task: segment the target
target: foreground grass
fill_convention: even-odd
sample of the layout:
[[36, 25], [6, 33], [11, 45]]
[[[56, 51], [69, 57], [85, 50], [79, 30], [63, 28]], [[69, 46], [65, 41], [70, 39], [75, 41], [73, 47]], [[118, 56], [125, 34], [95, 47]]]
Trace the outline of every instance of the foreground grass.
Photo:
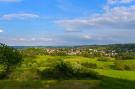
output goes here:
[[52, 80], [36, 81], [29, 81], [31, 80], [26, 81], [22, 81], [8, 80], [1, 80], [0, 83], [0, 89], [135, 89], [135, 85], [134, 87], [135, 81], [131, 80], [125, 80], [114, 78], [109, 77], [105, 77], [101, 80]]
[[[22, 81], [12, 80], [1, 80], [0, 83], [0, 89], [135, 89], [135, 71], [124, 71], [114, 70], [110, 67], [114, 65], [114, 61], [105, 62], [103, 61], [98, 61], [97, 58], [88, 58], [77, 56], [66, 56], [62, 57], [58, 56], [39, 56], [34, 59], [29, 60], [25, 60], [25, 61], [21, 67], [22, 68], [18, 68], [20, 71], [20, 69], [22, 70], [26, 69], [24, 74], [21, 72], [22, 76], [21, 74], [22, 77], [26, 77], [26, 79], [28, 79], [28, 76], [32, 77], [34, 74], [34, 72], [28, 72], [27, 74], [26, 70], [28, 70], [28, 68], [33, 68], [38, 67], [36, 68], [42, 69], [46, 68], [50, 63], [56, 62], [56, 59], [62, 58], [65, 61], [70, 62], [83, 63], [87, 62], [89, 63], [93, 63], [97, 64], [97, 69], [93, 69], [99, 73], [99, 74], [104, 76], [102, 79], [98, 80], [35, 80], [26, 80], [28, 81], [20, 80], [24, 78], [18, 77], [20, 79], [17, 79]], [[126, 60], [125, 63], [135, 63], [135, 60]], [[16, 74], [15, 72], [15, 76], [17, 76]]]
[[109, 77], [121, 79], [130, 80], [135, 80], [135, 71], [124, 71], [114, 70], [108, 69], [110, 70], [97, 69], [95, 70], [101, 75], [105, 75], [103, 76]]
[[135, 89], [135, 80], [127, 80], [114, 78], [108, 77], [106, 77], [102, 79], [100, 86], [98, 86], [98, 89]]
[[99, 87], [100, 81], [96, 80], [54, 80], [38, 81], [20, 81], [6, 80], [2, 80], [4, 81], [0, 81], [0, 89], [95, 89], [98, 85]]

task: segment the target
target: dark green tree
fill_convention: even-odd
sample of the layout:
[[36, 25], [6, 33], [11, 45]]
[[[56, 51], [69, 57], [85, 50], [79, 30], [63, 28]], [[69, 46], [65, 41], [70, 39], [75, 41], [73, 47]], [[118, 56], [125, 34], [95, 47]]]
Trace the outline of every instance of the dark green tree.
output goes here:
[[22, 57], [20, 53], [19, 54], [18, 50], [15, 49], [7, 46], [8, 45], [2, 44], [0, 42], [0, 65], [4, 66], [4, 72], [1, 74], [4, 76], [10, 72], [14, 67], [22, 61]]

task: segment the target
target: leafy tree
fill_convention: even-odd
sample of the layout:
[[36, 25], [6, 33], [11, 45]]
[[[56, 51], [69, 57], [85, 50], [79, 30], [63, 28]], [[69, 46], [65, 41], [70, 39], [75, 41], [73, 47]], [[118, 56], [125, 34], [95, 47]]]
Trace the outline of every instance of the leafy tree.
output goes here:
[[35, 58], [37, 55], [47, 55], [48, 54], [47, 51], [41, 48], [25, 48], [27, 49], [22, 49], [20, 50], [23, 57]]
[[22, 61], [22, 57], [20, 53], [15, 49], [7, 46], [8, 45], [2, 44], [0, 42], [0, 65], [4, 66], [4, 72], [1, 74], [4, 76], [10, 72], [12, 68], [16, 66], [16, 65]]
[[56, 50], [53, 52], [49, 54], [52, 56], [66, 56], [68, 54], [65, 52], [60, 50]]

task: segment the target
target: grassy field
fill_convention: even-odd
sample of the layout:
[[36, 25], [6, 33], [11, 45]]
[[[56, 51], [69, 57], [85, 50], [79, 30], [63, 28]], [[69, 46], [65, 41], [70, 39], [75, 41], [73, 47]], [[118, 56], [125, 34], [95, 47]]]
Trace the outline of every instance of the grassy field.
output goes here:
[[[89, 79], [85, 80], [73, 80], [75, 79], [67, 80], [31, 80], [31, 78], [33, 75], [37, 75], [33, 73], [35, 72], [29, 72], [28, 70], [28, 73], [25, 71], [24, 74], [21, 72], [20, 71], [20, 76], [15, 76], [19, 79], [15, 80], [10, 80], [12, 79], [6, 80], [1, 80], [0, 83], [0, 89], [135, 89], [135, 85], [134, 87], [135, 81], [135, 71], [115, 70], [111, 68], [114, 64], [115, 61], [107, 61], [109, 62], [102, 61], [98, 61], [98, 58], [88, 58], [77, 56], [68, 56], [64, 57], [56, 56], [39, 56], [33, 59], [25, 59], [24, 63], [20, 67], [16, 69], [14, 74], [12, 76], [16, 75], [16, 71], [19, 70], [25, 70], [29, 69], [30, 68], [35, 68], [35, 67], [42, 70], [43, 69], [47, 67], [52, 64], [52, 63], [58, 61], [55, 59], [62, 59], [66, 62], [79, 63], [77, 64], [88, 63], [92, 63], [97, 65], [97, 68], [95, 69], [94, 70], [104, 77], [98, 80], [93, 80]], [[128, 61], [124, 61], [124, 63], [135, 63], [135, 60], [126, 60]], [[23, 77], [21, 80], [21, 76], [25, 76], [26, 78], [25, 77], [23, 81]], [[19, 75], [19, 74], [17, 71], [18, 75]], [[29, 80], [24, 80], [27, 79]], [[29, 77], [30, 77], [29, 79], [28, 78]]]
[[27, 81], [13, 81], [5, 80], [7, 81], [2, 80], [4, 81], [0, 81], [0, 89], [95, 89], [98, 85], [99, 87], [100, 81], [96, 80], [90, 80], [92, 81], [86, 80], [54, 80], [38, 81], [29, 81], [31, 80]]
[[100, 75], [105, 75], [103, 76], [109, 77], [121, 79], [130, 80], [135, 80], [135, 71], [125, 71], [113, 70], [109, 69], [111, 70], [106, 70], [96, 69], [97, 73], [98, 71]]
[[42, 80], [38, 81], [30, 80], [25, 81], [9, 80], [1, 80], [0, 83], [0, 89], [135, 89], [134, 83], [135, 85], [135, 80], [126, 80], [109, 77], [105, 77], [101, 80], [48, 80], [40, 81]]
[[[107, 69], [111, 68], [109, 67], [114, 65], [114, 62], [110, 61], [111, 62], [97, 61], [98, 58], [89, 58], [78, 56], [68, 56], [64, 57], [63, 55], [63, 57], [57, 56], [38, 56], [38, 57], [33, 60], [36, 61], [38, 64], [49, 63], [47, 62], [51, 63], [50, 62], [55, 60], [56, 59], [62, 58], [63, 60], [67, 62], [70, 62], [75, 63], [73, 62], [80, 63], [93, 63], [97, 64], [98, 69], [99, 68], [103, 68], [102, 69], [104, 68]], [[43, 64], [42, 68], [44, 66]]]

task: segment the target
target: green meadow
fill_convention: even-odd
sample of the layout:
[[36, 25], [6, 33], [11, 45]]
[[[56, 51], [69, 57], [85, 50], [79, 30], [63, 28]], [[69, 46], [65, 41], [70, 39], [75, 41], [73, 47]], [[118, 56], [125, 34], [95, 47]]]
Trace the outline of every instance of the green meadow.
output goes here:
[[[34, 58], [28, 58], [24, 59], [23, 63], [19, 66], [9, 75], [7, 80], [1, 80], [0, 83], [0, 89], [135, 89], [135, 85], [134, 87], [135, 81], [135, 72], [134, 70], [128, 71], [130, 70], [117, 70], [113, 67], [115, 64], [115, 59], [113, 59], [110, 61], [99, 61], [98, 58], [89, 58], [78, 56], [38, 56]], [[40, 71], [44, 70], [50, 66], [54, 65], [52, 64], [58, 61], [60, 59], [61, 59], [65, 62], [69, 63], [73, 63], [74, 66], [79, 66], [81, 65], [87, 67], [87, 69], [89, 69], [97, 72], [101, 77], [102, 78], [96, 79], [83, 78], [81, 79], [72, 78], [56, 79], [49, 79], [43, 78], [45, 79], [40, 79], [35, 70], [36, 69], [40, 70]], [[135, 64], [135, 60], [125, 60], [124, 63], [131, 63]]]

